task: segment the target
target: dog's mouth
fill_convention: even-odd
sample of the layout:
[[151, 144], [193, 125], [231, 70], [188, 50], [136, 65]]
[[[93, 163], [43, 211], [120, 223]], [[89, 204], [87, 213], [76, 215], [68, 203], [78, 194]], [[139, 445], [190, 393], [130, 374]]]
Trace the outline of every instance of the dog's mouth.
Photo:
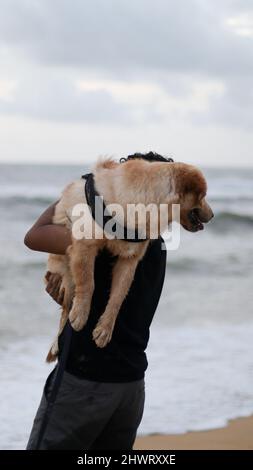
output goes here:
[[201, 220], [200, 217], [199, 210], [195, 208], [188, 212], [187, 216], [190, 223], [190, 227], [189, 225], [183, 224], [183, 227], [187, 230], [191, 232], [196, 232], [204, 229], [204, 225]]

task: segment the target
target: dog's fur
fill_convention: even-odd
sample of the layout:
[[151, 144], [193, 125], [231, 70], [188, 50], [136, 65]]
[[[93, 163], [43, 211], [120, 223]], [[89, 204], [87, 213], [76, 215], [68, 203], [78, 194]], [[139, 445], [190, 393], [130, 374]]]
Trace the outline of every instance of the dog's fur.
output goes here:
[[[111, 291], [107, 306], [93, 332], [93, 338], [99, 348], [105, 347], [111, 339], [118, 313], [132, 283], [138, 263], [142, 259], [151, 240], [135, 243], [122, 240], [110, 240], [102, 235], [103, 239], [84, 239], [78, 240], [72, 236], [72, 244], [68, 249], [66, 255], [49, 255], [48, 264], [48, 270], [53, 273], [59, 273], [62, 277], [61, 289], [64, 289], [64, 298], [58, 335], [46, 358], [48, 362], [55, 360], [58, 352], [58, 337], [69, 317], [74, 330], [81, 330], [87, 322], [94, 288], [94, 264], [96, 256], [100, 250], [106, 247], [112, 254], [118, 257], [113, 269]], [[95, 186], [99, 194], [103, 196], [106, 205], [114, 203], [120, 204], [123, 208], [125, 217], [128, 203], [136, 204], [141, 203], [147, 205], [151, 203], [158, 205], [163, 204], [168, 204], [168, 217], [165, 224], [160, 219], [159, 228], [159, 234], [163, 233], [172, 220], [172, 204], [180, 204], [181, 209], [180, 222], [186, 230], [196, 232], [198, 229], [188, 217], [190, 210], [197, 208], [200, 222], [208, 222], [213, 215], [211, 209], [205, 199], [207, 188], [205, 179], [201, 172], [193, 166], [181, 163], [151, 162], [134, 159], [121, 164], [109, 159], [98, 161], [93, 171]], [[72, 213], [72, 208], [77, 204], [86, 202], [84, 190], [84, 180], [78, 180], [65, 187], [60, 200], [56, 206], [53, 223], [67, 226], [71, 230], [75, 218]], [[91, 223], [98, 231], [103, 229], [92, 219]], [[147, 237], [151, 234], [147, 219], [145, 226]], [[86, 217], [91, 217], [90, 212]]]

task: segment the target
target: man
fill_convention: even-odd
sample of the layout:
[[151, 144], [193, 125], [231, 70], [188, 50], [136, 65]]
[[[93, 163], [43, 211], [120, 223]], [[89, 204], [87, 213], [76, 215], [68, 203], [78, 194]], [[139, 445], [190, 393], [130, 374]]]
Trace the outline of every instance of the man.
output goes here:
[[[80, 332], [72, 331], [71, 343], [63, 378], [41, 443], [39, 448], [44, 450], [73, 449], [91, 450], [100, 449], [132, 449], [143, 412], [145, 391], [144, 386], [144, 378], [147, 367], [147, 360], [145, 352], [149, 338], [149, 329], [159, 301], [164, 280], [166, 265], [166, 251], [162, 248], [164, 244], [161, 237], [156, 240], [152, 240], [144, 257], [137, 267], [135, 277], [129, 292], [120, 310], [111, 341], [105, 348], [98, 348], [92, 338], [92, 332], [107, 303], [110, 289], [111, 270], [116, 258], [104, 250], [97, 256], [95, 266], [95, 288], [88, 322]], [[71, 242], [71, 233], [64, 227], [51, 224], [55, 205], [53, 203], [40, 217], [25, 237], [25, 244], [33, 250], [64, 255]], [[27, 450], [36, 449], [41, 426], [47, 406], [47, 399], [51, 391], [56, 368], [47, 379], [28, 443]], [[47, 290], [58, 303], [63, 302], [59, 295], [61, 279], [56, 275], [47, 272], [48, 285]], [[151, 153], [146, 155], [139, 154], [127, 158], [144, 158], [152, 160], [169, 161], [159, 155]], [[59, 358], [62, 353], [66, 331], [66, 327], [59, 339]]]

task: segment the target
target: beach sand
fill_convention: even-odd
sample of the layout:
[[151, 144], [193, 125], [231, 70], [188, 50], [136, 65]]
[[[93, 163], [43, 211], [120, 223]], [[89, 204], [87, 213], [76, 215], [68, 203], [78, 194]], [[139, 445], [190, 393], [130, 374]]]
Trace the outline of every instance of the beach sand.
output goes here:
[[226, 427], [208, 431], [194, 432], [190, 432], [180, 435], [151, 435], [137, 438], [134, 447], [135, 450], [196, 450], [253, 450], [253, 417], [243, 418], [230, 421]]

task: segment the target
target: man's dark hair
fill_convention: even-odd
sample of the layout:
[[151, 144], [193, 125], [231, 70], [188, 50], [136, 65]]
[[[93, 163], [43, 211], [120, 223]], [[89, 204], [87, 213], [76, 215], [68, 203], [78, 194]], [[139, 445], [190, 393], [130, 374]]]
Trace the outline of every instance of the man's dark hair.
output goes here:
[[124, 157], [120, 158], [120, 163], [123, 163], [130, 160], [135, 159], [143, 159], [148, 161], [151, 162], [159, 161], [160, 162], [173, 162], [175, 161], [171, 158], [168, 158], [158, 154], [158, 153], [153, 152], [149, 152], [145, 154], [140, 153], [136, 153], [128, 156], [125, 158]]

